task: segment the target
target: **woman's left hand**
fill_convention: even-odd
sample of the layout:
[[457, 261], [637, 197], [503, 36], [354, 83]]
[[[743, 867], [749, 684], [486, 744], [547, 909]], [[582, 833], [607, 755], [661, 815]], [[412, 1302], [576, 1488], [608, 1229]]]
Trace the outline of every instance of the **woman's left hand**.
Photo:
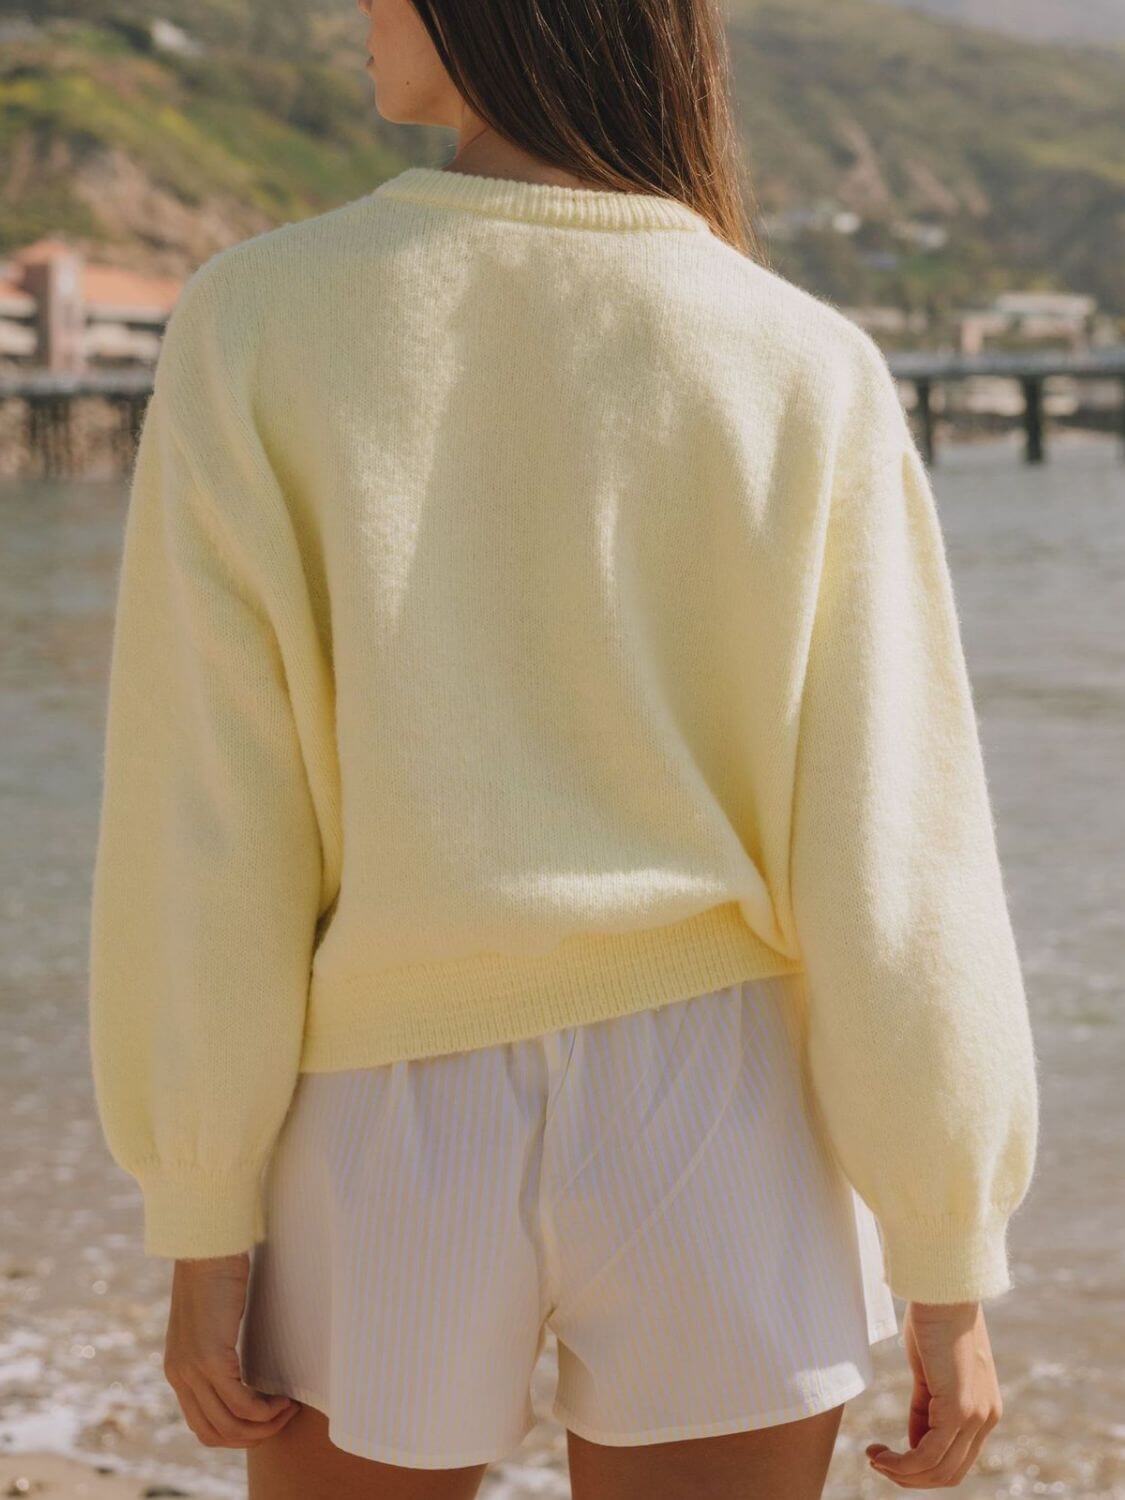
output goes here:
[[284, 1395], [264, 1395], [243, 1384], [236, 1341], [244, 1310], [250, 1263], [248, 1251], [238, 1255], [175, 1261], [163, 1370], [176, 1395], [189, 1428], [204, 1446], [242, 1448], [254, 1446], [277, 1433], [299, 1410], [301, 1404]]

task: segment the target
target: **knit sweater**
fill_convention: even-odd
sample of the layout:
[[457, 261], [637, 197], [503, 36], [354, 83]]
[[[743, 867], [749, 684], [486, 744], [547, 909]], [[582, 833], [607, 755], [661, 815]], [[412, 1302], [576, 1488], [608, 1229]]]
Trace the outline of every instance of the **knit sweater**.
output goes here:
[[809, 1103], [841, 1168], [879, 1221], [892, 1291], [933, 1303], [992, 1297], [1010, 1288], [1006, 1224], [1028, 1189], [1037, 1144], [1037, 1069], [952, 586], [932, 491], [883, 353], [845, 313], [728, 246], [684, 203], [650, 195], [520, 182], [414, 167], [343, 207], [256, 235], [211, 257], [187, 282], [167, 327], [131, 477], [112, 650], [90, 937], [90, 1044], [98, 1110], [110, 1152], [143, 1189], [145, 1253], [182, 1258], [238, 1253], [266, 1236], [263, 1175], [300, 1073], [366, 1067], [499, 1044], [631, 1013], [770, 974], [790, 974], [802, 1018]]

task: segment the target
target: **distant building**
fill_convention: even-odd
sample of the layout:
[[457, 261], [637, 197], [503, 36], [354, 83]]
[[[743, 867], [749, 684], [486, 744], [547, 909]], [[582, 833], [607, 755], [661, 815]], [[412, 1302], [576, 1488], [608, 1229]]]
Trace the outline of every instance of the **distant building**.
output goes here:
[[1087, 295], [1048, 291], [1009, 291], [997, 294], [991, 305], [998, 312], [1020, 318], [1048, 316], [1076, 320], [1083, 319], [1094, 312], [1097, 299]]
[[1006, 342], [1064, 344], [1075, 350], [1089, 347], [1097, 310], [1096, 299], [1092, 296], [1058, 292], [1007, 291], [996, 295], [987, 307], [963, 311], [958, 318], [958, 345], [962, 353], [978, 353], [984, 349], [990, 338]]
[[177, 25], [164, 18], [156, 18], [151, 22], [150, 34], [153, 45], [156, 49], [187, 57], [197, 57], [205, 53], [202, 44]]
[[915, 245], [921, 250], [932, 252], [945, 248], [949, 241], [949, 229], [944, 225], [922, 220], [900, 220], [892, 223], [891, 228], [892, 234]]
[[91, 366], [150, 364], [156, 361], [163, 327], [184, 283], [178, 278], [143, 274], [85, 260], [82, 254], [60, 238], [45, 238], [27, 246], [0, 263], [0, 362], [13, 367], [35, 365], [58, 372], [75, 371]]
[[810, 204], [804, 204], [762, 214], [760, 221], [764, 232], [773, 240], [793, 240], [805, 231], [832, 232], [843, 235], [854, 235], [863, 223], [861, 216], [828, 198], [822, 198]]

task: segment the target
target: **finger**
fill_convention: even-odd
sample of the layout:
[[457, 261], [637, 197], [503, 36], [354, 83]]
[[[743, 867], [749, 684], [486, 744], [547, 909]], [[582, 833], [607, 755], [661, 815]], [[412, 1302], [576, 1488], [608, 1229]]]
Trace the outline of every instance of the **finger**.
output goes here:
[[939, 1488], [956, 1486], [972, 1466], [983, 1442], [984, 1431], [968, 1428], [959, 1434], [940, 1461], [932, 1467], [920, 1473], [898, 1471], [894, 1472], [879, 1461], [882, 1453], [896, 1458], [881, 1444], [868, 1445], [867, 1454], [875, 1459], [872, 1467], [887, 1478], [907, 1489]]
[[219, 1434], [205, 1415], [192, 1389], [182, 1381], [173, 1387], [188, 1427], [202, 1444], [211, 1447], [222, 1446], [222, 1441]]
[[952, 1487], [958, 1487], [974, 1465], [992, 1424], [986, 1423], [973, 1433], [967, 1429], [964, 1442], [958, 1441], [942, 1461], [932, 1469], [920, 1474], [894, 1474], [877, 1465], [872, 1466], [892, 1482], [908, 1490]]
[[286, 1409], [264, 1422], [242, 1420], [231, 1413], [212, 1386], [209, 1378], [200, 1371], [193, 1371], [187, 1378], [204, 1414], [226, 1443], [239, 1446], [256, 1444], [273, 1435], [295, 1414], [297, 1408]]
[[890, 1477], [915, 1478], [936, 1467], [941, 1461], [958, 1435], [960, 1429], [946, 1429], [932, 1428], [923, 1437], [917, 1446], [904, 1454], [886, 1448], [872, 1460], [873, 1466]]
[[[907, 1435], [910, 1450], [914, 1449], [929, 1429], [930, 1393], [923, 1381], [916, 1379], [913, 1386], [908, 1414]], [[884, 1454], [890, 1456], [892, 1452], [888, 1445], [880, 1442], [872, 1442], [865, 1447], [865, 1454], [870, 1460]]]
[[991, 1418], [980, 1427], [970, 1446], [970, 1450], [960, 1470], [954, 1477], [953, 1484], [960, 1484], [973, 1467], [989, 1434], [996, 1424]]
[[210, 1377], [213, 1387], [228, 1409], [237, 1417], [257, 1423], [268, 1421], [294, 1404], [293, 1399], [284, 1394], [259, 1393], [248, 1386], [238, 1377], [224, 1373]]
[[917, 1477], [913, 1482], [926, 1487], [946, 1487], [953, 1484], [958, 1470], [964, 1465], [972, 1446], [973, 1441], [979, 1428], [974, 1424], [970, 1424], [960, 1431], [942, 1459], [933, 1469]]
[[918, 1443], [930, 1427], [930, 1409], [931, 1393], [923, 1380], [916, 1378], [909, 1409], [907, 1429], [908, 1445], [911, 1449]]

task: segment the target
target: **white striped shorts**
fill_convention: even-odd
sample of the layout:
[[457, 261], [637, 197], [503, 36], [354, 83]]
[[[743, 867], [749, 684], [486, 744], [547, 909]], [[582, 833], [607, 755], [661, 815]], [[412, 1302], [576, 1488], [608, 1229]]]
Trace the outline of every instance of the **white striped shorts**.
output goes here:
[[244, 1380], [261, 1391], [285, 1393], [328, 1414], [330, 1440], [344, 1451], [406, 1467], [453, 1468], [508, 1457], [536, 1424], [530, 1381], [551, 1329], [557, 1345], [557, 1380], [551, 1413], [577, 1434], [602, 1444], [629, 1445], [722, 1434], [794, 1420], [842, 1404], [872, 1379], [870, 1345], [899, 1331], [875, 1219], [841, 1173], [810, 1111], [790, 977], [779, 974], [628, 1015], [477, 1050], [350, 1070], [301, 1074], [267, 1172], [267, 1238], [254, 1246], [240, 1344]]

